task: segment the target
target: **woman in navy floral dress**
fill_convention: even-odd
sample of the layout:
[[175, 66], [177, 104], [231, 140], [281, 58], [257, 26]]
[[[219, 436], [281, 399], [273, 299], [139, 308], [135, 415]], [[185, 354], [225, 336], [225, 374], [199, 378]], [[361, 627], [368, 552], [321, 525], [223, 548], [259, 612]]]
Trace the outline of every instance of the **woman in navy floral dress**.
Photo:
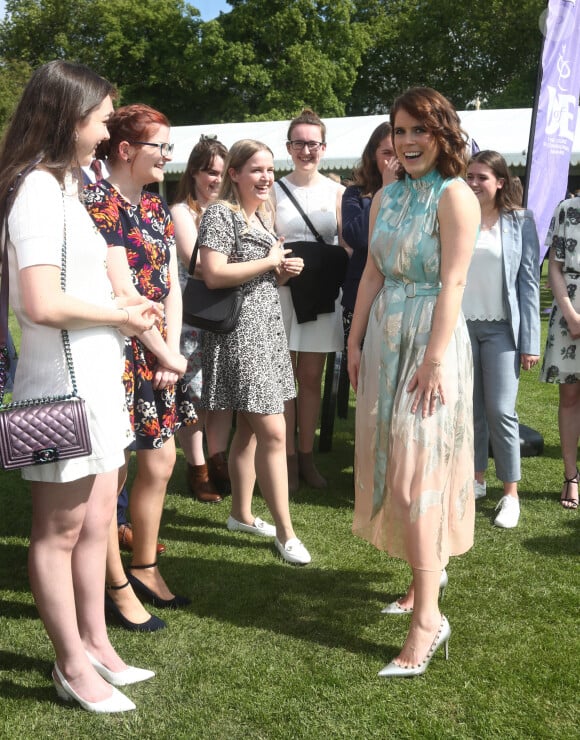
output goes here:
[[151, 630], [164, 625], [157, 618], [151, 617], [137, 600], [133, 591], [158, 607], [175, 608], [189, 603], [188, 599], [173, 595], [159, 572], [156, 560], [157, 539], [167, 485], [175, 463], [174, 435], [183, 423], [196, 423], [195, 411], [180, 382], [186, 367], [186, 359], [179, 354], [182, 307], [173, 226], [167, 205], [158, 195], [142, 190], [147, 183], [163, 180], [163, 167], [170, 158], [169, 123], [164, 115], [144, 105], [133, 105], [118, 109], [108, 123], [111, 138], [100, 145], [97, 155], [106, 159], [109, 178], [86, 188], [86, 205], [95, 223], [108, 243], [111, 280], [118, 294], [145, 296], [163, 309], [157, 328], [126, 343], [124, 383], [136, 439], [137, 471], [130, 495], [130, 510], [133, 533], [133, 559], [126, 577], [119, 554], [117, 528], [112, 525], [109, 543], [107, 604], [112, 612], [130, 629]]

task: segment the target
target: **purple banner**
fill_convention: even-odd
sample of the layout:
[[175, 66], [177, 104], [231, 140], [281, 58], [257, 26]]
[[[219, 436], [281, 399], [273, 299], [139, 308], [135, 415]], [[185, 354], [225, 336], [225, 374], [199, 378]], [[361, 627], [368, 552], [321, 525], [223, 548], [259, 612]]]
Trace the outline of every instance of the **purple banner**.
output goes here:
[[580, 88], [580, 11], [577, 0], [550, 0], [547, 9], [541, 18], [541, 27], [544, 37], [541, 83], [540, 91], [536, 95], [535, 124], [531, 146], [528, 154], [527, 205], [534, 213], [540, 241], [540, 259], [547, 250], [544, 244], [553, 212], [556, 206], [566, 195], [570, 159], [576, 126]]

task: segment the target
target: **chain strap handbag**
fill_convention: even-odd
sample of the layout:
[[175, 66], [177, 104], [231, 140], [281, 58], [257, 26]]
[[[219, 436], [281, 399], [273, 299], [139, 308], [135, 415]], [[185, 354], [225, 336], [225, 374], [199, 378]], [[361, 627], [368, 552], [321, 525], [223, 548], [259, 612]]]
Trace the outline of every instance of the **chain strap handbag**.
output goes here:
[[[188, 271], [188, 279], [183, 292], [183, 321], [189, 325], [216, 333], [230, 333], [237, 325], [244, 298], [242, 285], [237, 286], [213, 289], [207, 287], [202, 279], [194, 277], [194, 273], [199, 251], [199, 240], [196, 240]], [[238, 227], [232, 211], [236, 255], [240, 250], [240, 245]]]
[[[72, 384], [72, 392], [68, 395], [16, 401], [8, 404], [3, 404], [5, 382], [9, 361], [7, 348], [9, 283], [8, 254], [8, 214], [18, 186], [35, 164], [20, 174], [9, 196], [5, 216], [3, 266], [0, 291], [0, 466], [7, 470], [90, 455], [92, 450], [85, 403], [78, 395], [68, 331], [63, 329], [61, 333], [66, 361]], [[65, 293], [66, 283], [66, 212], [61, 261], [61, 288]]]

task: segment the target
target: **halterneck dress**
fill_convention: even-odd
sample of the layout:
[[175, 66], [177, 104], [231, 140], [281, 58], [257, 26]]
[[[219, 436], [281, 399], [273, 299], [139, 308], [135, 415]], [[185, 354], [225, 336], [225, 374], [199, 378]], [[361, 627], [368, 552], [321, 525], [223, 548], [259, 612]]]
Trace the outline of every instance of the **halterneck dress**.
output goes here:
[[353, 533], [417, 569], [438, 571], [446, 566], [450, 555], [465, 553], [473, 544], [474, 524], [472, 380], [472, 351], [465, 322], [461, 313], [441, 363], [446, 404], [438, 403], [434, 414], [423, 419], [421, 408], [411, 413], [414, 394], [407, 391], [408, 384], [422, 362], [429, 338], [440, 282], [441, 250], [437, 209], [440, 198], [453, 179], [443, 179], [436, 170], [417, 180], [408, 177], [385, 188], [370, 244], [370, 254], [380, 272], [385, 276], [384, 283], [371, 308], [360, 368], [356, 410], [355, 499]]

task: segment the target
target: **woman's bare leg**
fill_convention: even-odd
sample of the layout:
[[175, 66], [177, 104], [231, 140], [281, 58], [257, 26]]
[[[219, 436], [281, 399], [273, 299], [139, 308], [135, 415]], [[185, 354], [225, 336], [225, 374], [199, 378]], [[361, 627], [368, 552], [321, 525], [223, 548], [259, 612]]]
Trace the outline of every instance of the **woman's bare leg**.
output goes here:
[[29, 573], [31, 588], [41, 618], [55, 650], [57, 664], [74, 691], [91, 703], [111, 697], [111, 687], [94, 671], [86, 656], [84, 639], [89, 644], [99, 643], [105, 649], [107, 641], [103, 605], [106, 542], [109, 525], [113, 516], [116, 488], [116, 472], [88, 477], [68, 483], [31, 483], [32, 525], [29, 553]]

